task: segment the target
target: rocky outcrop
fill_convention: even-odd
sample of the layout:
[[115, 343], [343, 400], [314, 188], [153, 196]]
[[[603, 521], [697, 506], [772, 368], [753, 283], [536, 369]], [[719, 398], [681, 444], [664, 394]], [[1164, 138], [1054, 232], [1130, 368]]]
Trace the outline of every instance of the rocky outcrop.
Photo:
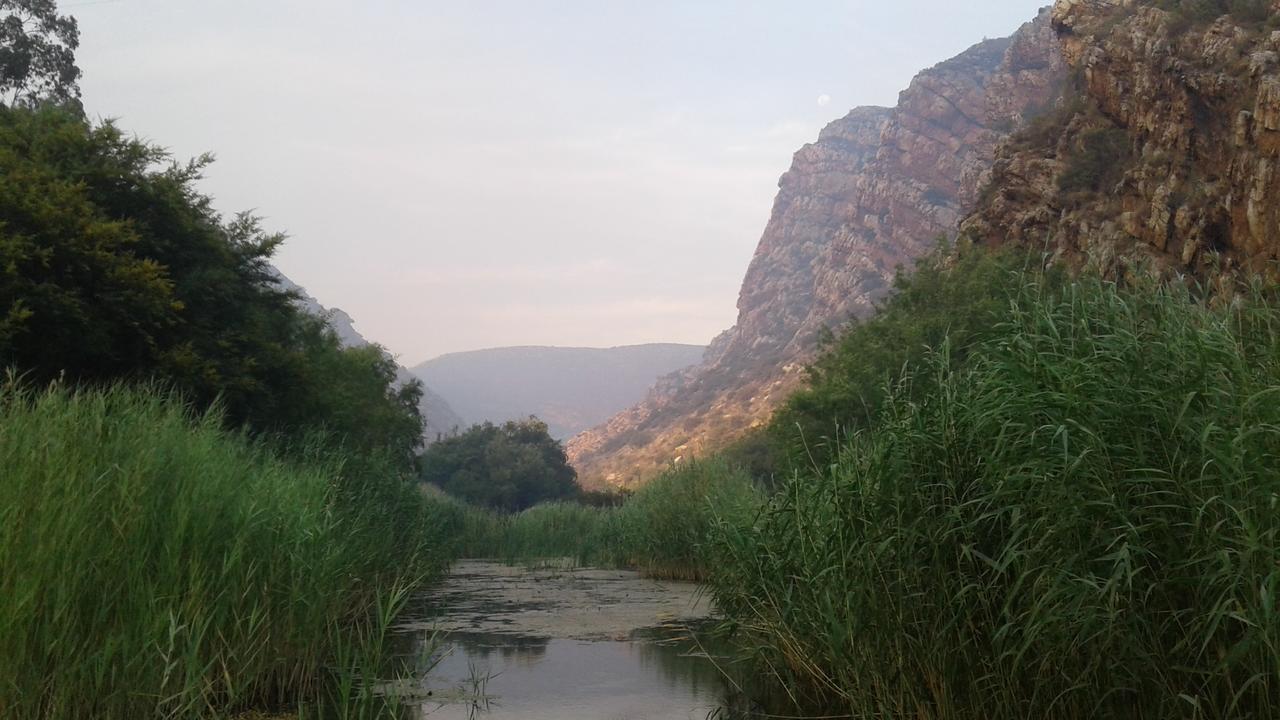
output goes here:
[[1236, 12], [1216, 18], [1163, 10], [1153, 3], [1130, 0], [1059, 0], [1051, 18], [1074, 79], [1058, 109], [1000, 150], [989, 187], [963, 231], [982, 242], [1038, 246], [1072, 267], [1089, 267], [1115, 277], [1138, 265], [1172, 274], [1220, 280], [1242, 271], [1274, 274], [1280, 250], [1280, 33], [1275, 30], [1280, 3], [1236, 3]]
[[1061, 92], [1063, 69], [1047, 11], [1009, 39], [987, 41], [918, 75], [893, 109], [860, 107], [824, 129], [817, 141], [796, 152], [791, 169], [781, 178], [773, 210], [741, 289], [737, 324], [712, 342], [702, 365], [664, 378], [642, 403], [570, 441], [567, 450], [585, 484], [635, 485], [671, 463], [717, 450], [768, 418], [781, 401], [800, 384], [820, 331], [867, 314], [888, 291], [898, 267], [908, 266], [941, 236], [953, 233], [963, 212], [971, 207], [989, 171], [999, 143], [1028, 118], [1050, 106]]

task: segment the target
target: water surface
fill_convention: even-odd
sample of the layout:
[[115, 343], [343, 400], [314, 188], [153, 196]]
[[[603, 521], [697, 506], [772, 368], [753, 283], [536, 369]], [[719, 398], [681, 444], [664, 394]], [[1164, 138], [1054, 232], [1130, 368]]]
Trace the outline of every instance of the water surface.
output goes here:
[[628, 571], [553, 568], [531, 569], [478, 561], [459, 562], [445, 582], [424, 596], [420, 617], [404, 626], [427, 644], [436, 632], [444, 635], [425, 665], [434, 665], [416, 691], [420, 698], [418, 715], [428, 720], [453, 720], [459, 718], [520, 718], [528, 720], [699, 720], [716, 715], [728, 688], [712, 657], [717, 654], [698, 628], [705, 627], [713, 608], [693, 584], [652, 581]]

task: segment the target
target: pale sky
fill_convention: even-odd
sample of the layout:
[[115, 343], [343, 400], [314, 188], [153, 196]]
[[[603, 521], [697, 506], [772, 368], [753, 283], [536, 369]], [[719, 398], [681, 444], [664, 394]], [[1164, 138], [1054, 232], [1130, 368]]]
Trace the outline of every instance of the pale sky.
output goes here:
[[186, 158], [211, 150], [219, 158], [202, 186], [225, 214], [252, 208], [291, 237], [275, 264], [323, 303], [349, 312], [361, 332], [412, 365], [446, 352], [510, 345], [612, 346], [648, 342], [705, 343], [735, 322], [738, 287], [769, 214], [778, 179], [799, 147], [813, 140], [822, 126], [860, 104], [891, 105], [913, 75], [987, 37], [1003, 37], [1034, 16], [1040, 1], [998, 0], [970, 3], [936, 0], [703, 0], [459, 0], [455, 2], [394, 0], [74, 0], [60, 5], [80, 20], [85, 109]]

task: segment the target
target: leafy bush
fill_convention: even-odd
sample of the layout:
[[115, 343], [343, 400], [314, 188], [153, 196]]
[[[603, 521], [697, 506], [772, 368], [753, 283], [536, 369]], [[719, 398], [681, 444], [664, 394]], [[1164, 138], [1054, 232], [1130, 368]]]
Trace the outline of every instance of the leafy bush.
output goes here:
[[1058, 179], [1059, 189], [1064, 193], [1084, 192], [1105, 190], [1117, 181], [1124, 168], [1126, 160], [1131, 154], [1131, 143], [1127, 133], [1119, 128], [1090, 129], [1082, 134], [1079, 145], [1069, 157], [1065, 167]]
[[574, 469], [569, 465], [562, 446], [550, 436], [546, 424], [532, 418], [526, 421], [505, 423], [499, 427], [489, 423], [474, 426], [462, 434], [445, 439], [430, 446], [421, 459], [423, 481], [467, 502], [506, 512], [518, 512], [542, 502], [573, 497], [579, 492]]
[[1124, 717], [1267, 718], [1280, 714], [1280, 618], [1277, 608], [1280, 547], [1280, 311], [1258, 298], [1213, 311], [1196, 304], [1185, 290], [1144, 286], [1125, 289], [1087, 279], [1057, 291], [1034, 279], [1022, 290], [993, 333], [962, 361], [946, 341], [895, 385], [870, 428], [848, 439], [834, 467], [791, 481], [755, 523], [717, 525], [711, 583], [718, 603], [792, 692], [859, 717], [1036, 718]]

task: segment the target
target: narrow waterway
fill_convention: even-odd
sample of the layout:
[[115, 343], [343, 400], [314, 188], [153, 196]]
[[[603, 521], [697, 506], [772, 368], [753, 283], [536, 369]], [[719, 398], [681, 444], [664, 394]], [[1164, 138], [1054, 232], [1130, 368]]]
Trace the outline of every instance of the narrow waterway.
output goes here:
[[713, 608], [693, 584], [653, 581], [623, 570], [514, 567], [491, 562], [463, 561], [441, 584], [424, 594], [418, 616], [403, 627], [417, 635], [416, 641], [431, 646], [423, 667], [431, 667], [418, 690], [417, 712], [425, 720], [449, 720], [475, 718], [520, 718], [526, 720], [683, 720], [725, 717], [722, 706], [729, 687], [717, 667], [716, 652], [697, 628], [706, 626]]

